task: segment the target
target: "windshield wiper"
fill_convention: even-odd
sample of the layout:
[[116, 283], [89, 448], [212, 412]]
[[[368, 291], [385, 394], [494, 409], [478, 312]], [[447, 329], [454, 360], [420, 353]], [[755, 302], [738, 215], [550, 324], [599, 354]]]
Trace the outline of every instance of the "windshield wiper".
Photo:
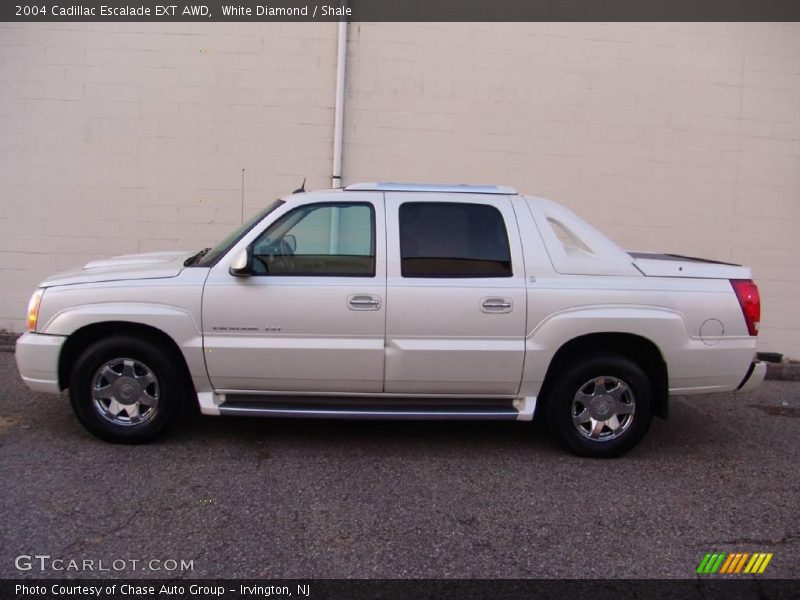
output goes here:
[[184, 261], [184, 266], [190, 266], [196, 263], [208, 253], [212, 248], [208, 247], [201, 250]]

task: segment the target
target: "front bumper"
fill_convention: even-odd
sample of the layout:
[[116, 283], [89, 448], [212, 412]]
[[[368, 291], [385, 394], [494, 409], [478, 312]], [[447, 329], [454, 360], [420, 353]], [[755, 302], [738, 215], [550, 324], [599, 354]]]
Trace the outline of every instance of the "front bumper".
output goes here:
[[767, 369], [767, 365], [766, 362], [760, 361], [754, 361], [751, 365], [745, 377], [736, 390], [738, 392], [745, 392], [753, 390], [761, 384], [765, 378]]
[[61, 393], [58, 378], [58, 366], [60, 353], [64, 342], [68, 338], [61, 336], [39, 334], [27, 332], [17, 339], [15, 355], [18, 369], [21, 376], [28, 387], [34, 391], [52, 393]]

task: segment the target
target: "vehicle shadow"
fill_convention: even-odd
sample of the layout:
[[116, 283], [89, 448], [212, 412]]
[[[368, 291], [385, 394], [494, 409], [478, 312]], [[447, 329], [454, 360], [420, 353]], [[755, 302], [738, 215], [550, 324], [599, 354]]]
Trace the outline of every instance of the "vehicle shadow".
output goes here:
[[[534, 455], [567, 455], [552, 439], [542, 419], [537, 417], [534, 422], [464, 421], [390, 421], [221, 417], [202, 416], [196, 411], [189, 411], [156, 443], [160, 446], [190, 450], [202, 446], [208, 448], [244, 449], [252, 447], [293, 448], [302, 447], [319, 452], [358, 448], [384, 452], [399, 451], [415, 446], [442, 453], [500, 450], [506, 451], [523, 450]], [[669, 420], [654, 419], [649, 432], [638, 446], [626, 456], [642, 459], [652, 456], [669, 454], [676, 456], [717, 452], [720, 447], [736, 446], [740, 441], [737, 419], [746, 419], [748, 415], [738, 412], [716, 416], [709, 410], [713, 399], [705, 400], [702, 396], [691, 399], [676, 398], [672, 402]], [[64, 395], [57, 402], [50, 396], [28, 392], [24, 408], [13, 399], [5, 411], [10, 420], [0, 434], [0, 444], [4, 444], [3, 438], [20, 433], [68, 447], [81, 440], [95, 440], [76, 420]], [[715, 427], [709, 428], [709, 419], [719, 421]]]
[[302, 440], [304, 444], [329, 446], [376, 445], [392, 446], [402, 444], [428, 442], [446, 445], [453, 443], [463, 444], [467, 440], [474, 444], [501, 444], [534, 446], [557, 451], [543, 424], [538, 422], [530, 423], [490, 421], [396, 421], [333, 419], [309, 419], [214, 417], [195, 414], [183, 419], [179, 426], [171, 432], [169, 438], [178, 444], [193, 443], [200, 440], [207, 442], [249, 442], [266, 440], [289, 442]]
[[[267, 445], [272, 448], [302, 446], [310, 452], [336, 452], [354, 448], [364, 451], [397, 452], [415, 447], [422, 447], [439, 454], [503, 451], [509, 452], [522, 451], [533, 456], [548, 457], [559, 456], [576, 460], [591, 460], [571, 456], [550, 437], [543, 419], [536, 419], [532, 422], [468, 421], [372, 421], [368, 420], [213, 417], [196, 414], [184, 419], [165, 439], [166, 443], [184, 446], [199, 444], [241, 447]], [[693, 453], [707, 445], [710, 450], [719, 445], [719, 440], [709, 439], [703, 415], [689, 410], [683, 410], [668, 421], [655, 418], [647, 435], [626, 457], [641, 459], [673, 453], [680, 455]]]

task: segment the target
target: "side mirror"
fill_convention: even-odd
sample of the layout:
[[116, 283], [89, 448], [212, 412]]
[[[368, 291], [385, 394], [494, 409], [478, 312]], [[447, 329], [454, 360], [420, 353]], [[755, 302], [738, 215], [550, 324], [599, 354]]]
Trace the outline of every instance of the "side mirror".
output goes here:
[[253, 259], [253, 253], [252, 246], [248, 246], [247, 248], [241, 250], [236, 256], [229, 268], [229, 273], [234, 276], [241, 277], [246, 277], [252, 275]]
[[292, 253], [295, 253], [297, 248], [296, 237], [292, 234], [288, 234], [283, 237], [283, 240]]

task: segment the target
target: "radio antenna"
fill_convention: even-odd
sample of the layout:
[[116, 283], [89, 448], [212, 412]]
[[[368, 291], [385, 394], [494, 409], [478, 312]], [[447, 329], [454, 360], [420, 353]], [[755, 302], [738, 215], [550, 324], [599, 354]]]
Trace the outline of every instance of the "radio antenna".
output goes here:
[[241, 223], [244, 223], [244, 186], [245, 172], [245, 168], [242, 168], [241, 171]]

